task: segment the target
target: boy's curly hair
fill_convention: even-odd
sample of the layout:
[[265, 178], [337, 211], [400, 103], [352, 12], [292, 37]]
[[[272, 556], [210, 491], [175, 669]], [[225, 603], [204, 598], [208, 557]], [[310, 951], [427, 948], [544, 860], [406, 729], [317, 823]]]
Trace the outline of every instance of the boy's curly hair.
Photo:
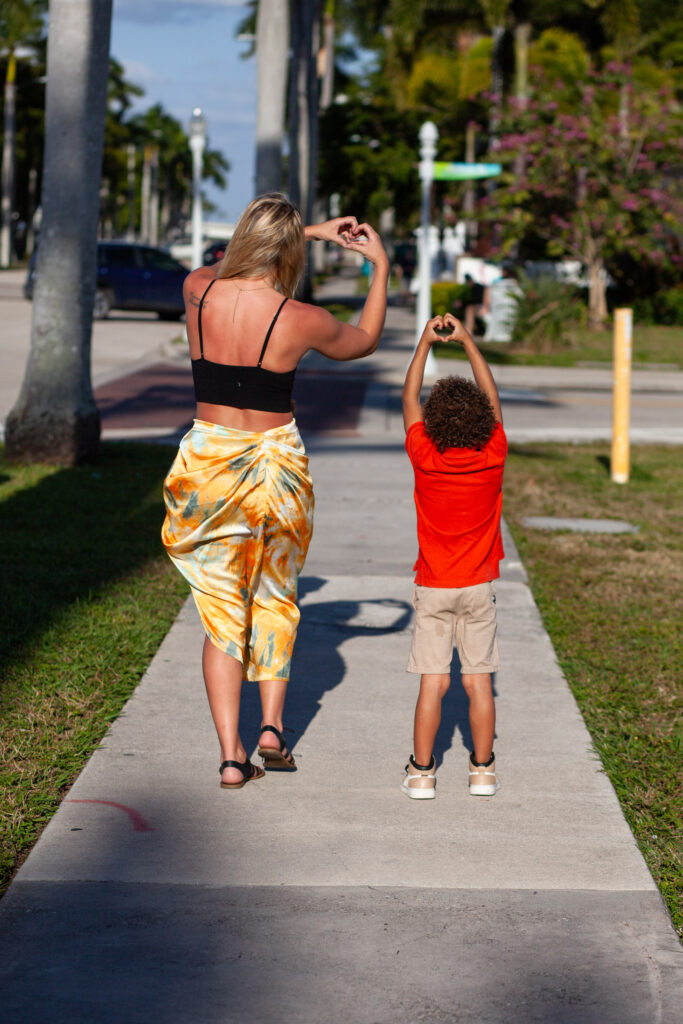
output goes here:
[[489, 398], [474, 382], [458, 376], [450, 376], [437, 381], [424, 405], [423, 414], [425, 432], [442, 454], [449, 447], [483, 449], [490, 439], [496, 426], [494, 411]]

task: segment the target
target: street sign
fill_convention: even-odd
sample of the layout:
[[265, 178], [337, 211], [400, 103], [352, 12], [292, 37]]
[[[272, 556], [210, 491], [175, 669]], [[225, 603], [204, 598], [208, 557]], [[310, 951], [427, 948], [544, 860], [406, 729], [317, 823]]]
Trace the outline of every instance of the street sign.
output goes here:
[[501, 164], [487, 163], [447, 162], [434, 162], [434, 180], [445, 181], [462, 181], [487, 178], [499, 175], [502, 170]]

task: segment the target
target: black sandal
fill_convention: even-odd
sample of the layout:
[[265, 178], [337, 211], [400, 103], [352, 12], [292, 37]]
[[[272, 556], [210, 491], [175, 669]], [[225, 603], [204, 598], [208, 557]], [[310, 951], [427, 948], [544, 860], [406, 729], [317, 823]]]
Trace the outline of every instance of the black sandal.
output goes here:
[[246, 761], [241, 763], [233, 760], [227, 760], [222, 763], [219, 768], [219, 774], [221, 774], [225, 768], [236, 768], [242, 773], [243, 777], [241, 781], [232, 783], [220, 782], [221, 788], [232, 789], [242, 788], [248, 781], [252, 781], [265, 777], [265, 772], [262, 767], [253, 765], [247, 757]]
[[282, 733], [275, 727], [271, 725], [265, 725], [261, 727], [261, 733], [266, 732], [271, 732], [275, 734], [280, 744], [279, 749], [269, 747], [258, 746], [258, 754], [263, 760], [265, 768], [269, 770], [288, 771], [297, 771], [296, 764], [293, 756], [289, 751]]

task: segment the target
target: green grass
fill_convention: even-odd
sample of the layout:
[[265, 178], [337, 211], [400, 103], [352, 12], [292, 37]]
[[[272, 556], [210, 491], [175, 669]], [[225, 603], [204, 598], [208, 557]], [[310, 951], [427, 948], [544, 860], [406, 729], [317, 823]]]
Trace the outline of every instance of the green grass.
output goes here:
[[358, 308], [357, 304], [345, 303], [342, 301], [333, 301], [329, 302], [318, 303], [339, 320], [348, 323]]
[[[504, 513], [527, 571], [544, 622], [607, 773], [614, 786], [627, 819], [681, 935], [683, 931], [682, 787], [683, 781], [680, 668], [683, 661], [683, 631], [681, 627], [680, 581], [683, 576], [683, 462], [678, 449], [661, 446], [641, 446], [632, 450], [631, 482], [627, 485], [612, 484], [609, 474], [609, 454], [607, 446], [532, 445], [512, 448], [506, 467]], [[625, 519], [641, 528], [637, 534], [603, 535], [534, 531], [522, 525], [522, 516], [570, 516]]]
[[[501, 343], [481, 343], [480, 348], [491, 364], [572, 366], [595, 363], [611, 366], [612, 360], [613, 334], [611, 329], [597, 332], [580, 329], [576, 333], [576, 341], [572, 347], [563, 347], [547, 354], [528, 351]], [[683, 369], [683, 327], [641, 326], [635, 324], [633, 332], [633, 365], [654, 364]], [[437, 345], [434, 352], [439, 358], [465, 359], [462, 350], [453, 345]]]
[[163, 515], [161, 484], [173, 456], [169, 447], [107, 443], [97, 464], [69, 469], [41, 466], [12, 466], [0, 457], [0, 531], [2, 536], [5, 601], [0, 652], [0, 887], [2, 892], [58, 806], [60, 800], [132, 692], [173, 621], [188, 589], [162, 549], [159, 536]]

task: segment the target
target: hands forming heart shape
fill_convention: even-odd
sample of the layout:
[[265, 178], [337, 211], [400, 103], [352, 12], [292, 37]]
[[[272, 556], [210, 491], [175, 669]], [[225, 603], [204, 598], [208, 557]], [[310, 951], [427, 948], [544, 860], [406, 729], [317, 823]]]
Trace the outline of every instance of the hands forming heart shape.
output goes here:
[[337, 217], [315, 227], [315, 237], [338, 244], [340, 247], [359, 252], [369, 261], [376, 264], [382, 263], [388, 265], [388, 261], [379, 236], [375, 230], [367, 223], [359, 223], [355, 217], [351, 216]]
[[438, 315], [431, 318], [428, 322], [423, 333], [423, 339], [430, 344], [437, 342], [453, 342], [463, 345], [471, 339], [469, 334], [462, 323], [451, 312], [444, 315]]

